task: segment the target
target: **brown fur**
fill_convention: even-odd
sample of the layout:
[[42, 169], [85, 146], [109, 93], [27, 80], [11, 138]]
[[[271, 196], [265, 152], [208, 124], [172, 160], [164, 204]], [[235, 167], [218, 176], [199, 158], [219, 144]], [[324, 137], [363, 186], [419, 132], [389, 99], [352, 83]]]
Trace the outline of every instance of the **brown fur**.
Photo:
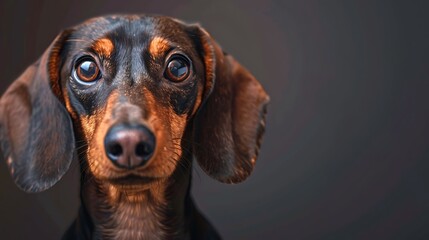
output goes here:
[[107, 38], [103, 38], [96, 41], [93, 46], [94, 50], [100, 54], [106, 57], [110, 57], [114, 49], [114, 46], [111, 40]]
[[170, 47], [169, 41], [161, 37], [154, 37], [150, 43], [149, 46], [149, 51], [152, 56], [152, 57], [156, 58], [160, 56], [167, 51]]

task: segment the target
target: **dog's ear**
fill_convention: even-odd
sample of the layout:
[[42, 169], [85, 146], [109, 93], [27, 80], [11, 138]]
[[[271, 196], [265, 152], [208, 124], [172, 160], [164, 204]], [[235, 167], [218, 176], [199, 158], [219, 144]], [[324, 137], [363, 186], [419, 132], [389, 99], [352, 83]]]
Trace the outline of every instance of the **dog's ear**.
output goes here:
[[72, 124], [69, 114], [54, 93], [52, 87], [56, 88], [57, 95], [59, 90], [59, 69], [61, 65], [61, 59], [60, 54], [63, 43], [68, 35], [68, 31], [63, 31], [54, 41], [37, 62], [27, 68], [23, 74], [13, 82], [0, 99], [0, 145], [3, 157], [6, 161], [10, 172], [16, 184], [26, 192], [37, 192], [45, 190], [54, 185], [68, 170], [74, 154], [75, 144]]
[[194, 26], [194, 36], [198, 36], [199, 42], [197, 46], [200, 50], [205, 66], [205, 84], [202, 103], [194, 119], [194, 154], [203, 170], [212, 177], [222, 182], [229, 183], [237, 183], [243, 181], [251, 174], [257, 158], [265, 125], [266, 107], [269, 101], [269, 97], [259, 82], [242, 66], [231, 56], [224, 53], [218, 45], [202, 27]]

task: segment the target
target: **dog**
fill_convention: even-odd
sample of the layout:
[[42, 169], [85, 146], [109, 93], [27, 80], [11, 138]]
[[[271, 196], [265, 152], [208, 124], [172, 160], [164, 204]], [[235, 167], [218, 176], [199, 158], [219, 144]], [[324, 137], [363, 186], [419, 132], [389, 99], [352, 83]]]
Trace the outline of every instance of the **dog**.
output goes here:
[[0, 100], [0, 148], [16, 186], [27, 192], [39, 192], [48, 189], [58, 182], [68, 169], [73, 159], [78, 159], [81, 170], [81, 205], [77, 218], [65, 233], [62, 239], [221, 239], [220, 235], [196, 207], [190, 194], [193, 157], [208, 175], [223, 183], [239, 183], [250, 175], [255, 165], [265, 127], [265, 116], [269, 97], [259, 82], [231, 56], [224, 52], [211, 36], [199, 24], [187, 24], [170, 17], [142, 15], [112, 15], [92, 19], [61, 32], [38, 60], [10, 85]]

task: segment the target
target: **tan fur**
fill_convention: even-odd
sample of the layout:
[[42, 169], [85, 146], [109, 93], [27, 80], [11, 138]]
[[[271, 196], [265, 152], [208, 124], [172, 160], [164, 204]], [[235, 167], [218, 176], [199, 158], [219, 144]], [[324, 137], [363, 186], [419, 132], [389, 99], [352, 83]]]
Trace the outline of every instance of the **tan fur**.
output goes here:
[[104, 56], [106, 57], [110, 57], [114, 49], [114, 46], [111, 40], [107, 38], [103, 38], [96, 41], [93, 46], [94, 50], [98, 52], [99, 54]]
[[169, 43], [169, 41], [161, 37], [154, 37], [150, 43], [149, 46], [149, 51], [153, 58], [155, 58], [159, 57], [166, 51], [167, 51], [170, 46]]
[[114, 91], [109, 97], [105, 108], [99, 111], [95, 116], [100, 116], [96, 121], [91, 121], [91, 119], [86, 117], [81, 118], [81, 123], [84, 129], [85, 134], [89, 143], [87, 152], [88, 158], [89, 167], [91, 171], [95, 176], [102, 175], [108, 175], [112, 174], [115, 170], [114, 166], [106, 159], [104, 151], [103, 141], [104, 137], [112, 123], [111, 114], [111, 110], [118, 100], [119, 96], [118, 92]]
[[67, 91], [64, 91], [63, 96], [64, 94], [64, 100], [67, 111], [68, 111], [73, 119], [77, 119], [78, 117], [71, 104], [70, 101]]
[[113, 239], [163, 239], [165, 238], [162, 223], [159, 221], [165, 218], [163, 217], [160, 210], [166, 207], [165, 205], [166, 201], [163, 193], [165, 189], [163, 189], [164, 184], [157, 184], [157, 186], [153, 188], [148, 188], [148, 186], [144, 186], [140, 189], [135, 188], [134, 191], [122, 187], [118, 188], [113, 185], [106, 185], [105, 187], [109, 197], [108, 202], [111, 207], [111, 209], [114, 213], [111, 217], [106, 225], [109, 226], [116, 226], [113, 233], [109, 228], [104, 229], [100, 229], [103, 233], [109, 236]]
[[[171, 108], [163, 108], [158, 106], [154, 96], [149, 90], [143, 87], [143, 93], [145, 97], [145, 101], [144, 106], [138, 106], [128, 102], [120, 102], [120, 92], [112, 92], [104, 109], [99, 111], [96, 115], [102, 117], [81, 117], [81, 123], [88, 141], [88, 146], [87, 157], [90, 171], [98, 178], [105, 179], [116, 177], [120, 177], [126, 174], [132, 173], [142, 177], [141, 169], [135, 169], [124, 173], [116, 168], [106, 156], [104, 152], [104, 137], [111, 126], [118, 122], [125, 122], [145, 124], [149, 128], [153, 130], [157, 140], [157, 146], [150, 164], [143, 167], [144, 171], [143, 176], [161, 178], [170, 176], [178, 164], [178, 160], [182, 154], [182, 150], [179, 146], [186, 124], [186, 116], [179, 116], [175, 114]], [[162, 116], [170, 116], [165, 123], [161, 121]], [[151, 113], [150, 115], [142, 113], [142, 109], [145, 109], [145, 113]]]

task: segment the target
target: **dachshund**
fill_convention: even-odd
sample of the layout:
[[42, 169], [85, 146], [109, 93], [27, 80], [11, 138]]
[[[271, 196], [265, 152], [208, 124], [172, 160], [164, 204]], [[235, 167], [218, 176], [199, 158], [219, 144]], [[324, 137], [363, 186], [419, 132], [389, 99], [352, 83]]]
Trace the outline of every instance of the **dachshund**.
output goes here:
[[224, 52], [211, 36], [198, 24], [188, 24], [169, 17], [146, 15], [112, 15], [92, 19], [61, 32], [39, 59], [12, 83], [0, 99], [0, 149], [13, 179], [19, 188], [27, 192], [39, 192], [48, 189], [58, 182], [68, 169], [73, 159], [78, 160], [81, 170], [80, 199], [81, 203], [78, 215], [64, 235], [62, 239], [221, 239], [220, 235], [196, 207], [190, 194], [192, 163], [194, 157], [203, 171], [216, 180], [226, 183], [239, 183], [250, 175], [255, 165], [265, 127], [265, 116], [269, 97], [259, 82], [231, 56]]

